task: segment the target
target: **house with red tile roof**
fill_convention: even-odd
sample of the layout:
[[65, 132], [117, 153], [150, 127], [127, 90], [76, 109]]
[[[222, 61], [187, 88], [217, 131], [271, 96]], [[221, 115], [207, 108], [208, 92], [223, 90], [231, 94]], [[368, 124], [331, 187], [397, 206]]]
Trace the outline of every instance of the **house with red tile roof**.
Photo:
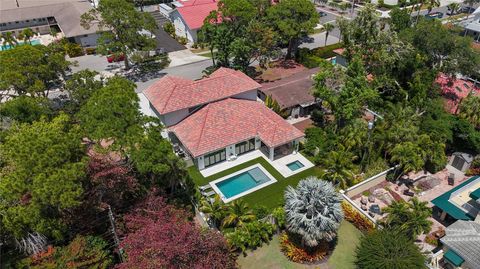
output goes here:
[[220, 68], [208, 77], [195, 81], [167, 75], [144, 91], [152, 109], [167, 128], [171, 142], [180, 146], [194, 162], [200, 170], [249, 152], [259, 149], [270, 161], [297, 151], [299, 141], [305, 136], [302, 132], [290, 124], [262, 103], [257, 101], [257, 91], [261, 86], [242, 72], [226, 68]]
[[462, 100], [471, 94], [480, 96], [480, 87], [469, 81], [465, 79], [458, 78], [454, 78], [441, 74], [436, 78], [436, 83], [440, 86], [442, 95], [444, 99], [444, 106], [446, 111], [452, 114], [458, 114], [458, 108]]
[[204, 19], [209, 15], [211, 11], [217, 10], [217, 6], [218, 0], [189, 0], [187, 1], [177, 1], [178, 4], [176, 6], [169, 14], [170, 19], [174, 25], [176, 35], [178, 36], [187, 38], [188, 41], [193, 43], [197, 41], [197, 32], [203, 25]]

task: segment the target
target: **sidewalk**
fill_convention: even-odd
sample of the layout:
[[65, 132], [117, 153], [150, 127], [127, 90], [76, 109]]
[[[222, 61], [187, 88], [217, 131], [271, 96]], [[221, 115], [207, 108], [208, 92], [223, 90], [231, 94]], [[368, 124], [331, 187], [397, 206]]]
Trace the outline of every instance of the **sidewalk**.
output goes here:
[[182, 50], [168, 53], [168, 55], [171, 61], [168, 67], [172, 67], [177, 66], [208, 60], [209, 58], [195, 54], [188, 49], [184, 49], [186, 50]]

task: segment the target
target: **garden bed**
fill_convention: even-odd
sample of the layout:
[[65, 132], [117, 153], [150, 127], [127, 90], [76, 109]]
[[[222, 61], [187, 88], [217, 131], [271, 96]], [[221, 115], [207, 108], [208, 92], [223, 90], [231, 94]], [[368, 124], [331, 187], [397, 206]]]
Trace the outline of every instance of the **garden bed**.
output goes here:
[[338, 233], [338, 241], [332, 254], [328, 259], [329, 260], [313, 265], [307, 265], [295, 263], [288, 260], [280, 250], [279, 240], [279, 236], [275, 235], [270, 243], [261, 247], [254, 251], [249, 251], [247, 255], [239, 257], [238, 262], [240, 268], [301, 268], [319, 268], [323, 269], [328, 268], [339, 268], [346, 269], [355, 268], [353, 263], [355, 258], [355, 250], [362, 235], [360, 231], [354, 227], [351, 223], [344, 221], [340, 226]]

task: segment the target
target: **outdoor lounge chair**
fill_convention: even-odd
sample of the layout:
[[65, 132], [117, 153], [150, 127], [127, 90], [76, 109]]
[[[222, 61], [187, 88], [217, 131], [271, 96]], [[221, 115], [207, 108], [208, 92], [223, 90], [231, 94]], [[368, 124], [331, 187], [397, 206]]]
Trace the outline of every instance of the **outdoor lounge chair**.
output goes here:
[[375, 202], [375, 197], [372, 195], [371, 194], [368, 198], [368, 201], [371, 203]]
[[207, 197], [209, 197], [214, 195], [217, 193], [213, 190], [212, 190], [208, 192], [202, 192], [203, 195]]
[[210, 184], [207, 184], [199, 187], [200, 191], [204, 192], [205, 191], [212, 188]]

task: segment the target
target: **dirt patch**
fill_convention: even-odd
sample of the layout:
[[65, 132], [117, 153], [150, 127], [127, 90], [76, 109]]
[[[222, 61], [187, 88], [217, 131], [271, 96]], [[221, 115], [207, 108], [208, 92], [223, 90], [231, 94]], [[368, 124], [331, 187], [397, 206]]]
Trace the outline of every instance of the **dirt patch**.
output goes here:
[[281, 60], [283, 61], [278, 61], [270, 63], [267, 69], [263, 70], [259, 67], [256, 68], [260, 74], [254, 78], [255, 80], [260, 83], [270, 82], [285, 78], [302, 71], [306, 70], [307, 68], [300, 64], [295, 62], [296, 61], [290, 60], [285, 61]]

